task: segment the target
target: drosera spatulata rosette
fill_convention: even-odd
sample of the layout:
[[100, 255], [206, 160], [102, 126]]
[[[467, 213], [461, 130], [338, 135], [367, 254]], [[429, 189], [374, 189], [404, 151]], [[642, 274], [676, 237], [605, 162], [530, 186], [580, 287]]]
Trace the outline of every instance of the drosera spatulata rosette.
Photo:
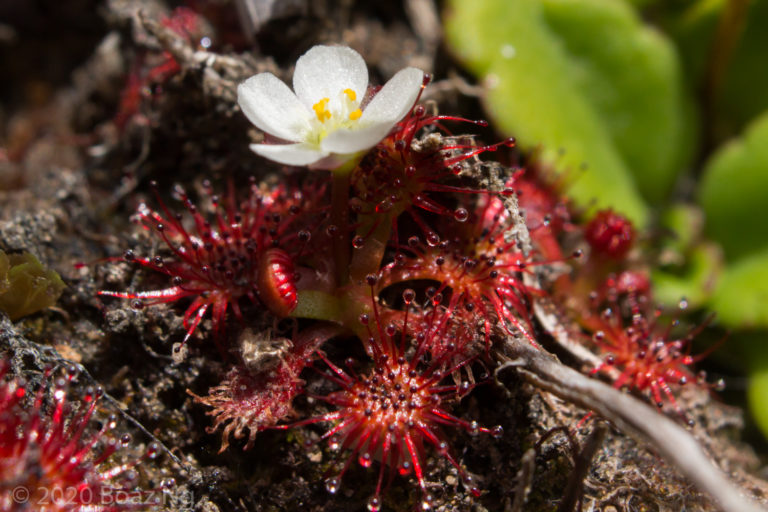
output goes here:
[[150, 489], [140, 489], [139, 466], [157, 457], [161, 448], [152, 442], [139, 458], [117, 458], [132, 442], [131, 434], [118, 434], [116, 416], [96, 419], [101, 390], [89, 386], [80, 396], [73, 393], [70, 384], [77, 375], [77, 369], [69, 368], [62, 372], [45, 371], [41, 384], [35, 386], [20, 378], [9, 376], [9, 362], [0, 358], [0, 508], [5, 511], [35, 510], [57, 512], [73, 511], [116, 512], [132, 510], [157, 510], [163, 504], [163, 492], [173, 485], [169, 479]]
[[[615, 387], [627, 387], [678, 407], [674, 386], [691, 380], [688, 336], [659, 343], [657, 325], [638, 310], [629, 315], [590, 314], [590, 294], [580, 292], [602, 285], [610, 275], [630, 276], [632, 291], [651, 297], [642, 273], [629, 264], [639, 234], [625, 218], [606, 210], [579, 225], [559, 187], [518, 170], [482, 162], [479, 158], [515, 145], [513, 138], [487, 146], [471, 136], [451, 134], [447, 128], [452, 122], [486, 123], [431, 113], [418, 101], [429, 80], [419, 69], [405, 68], [380, 89], [369, 87], [367, 69], [359, 54], [349, 48], [317, 46], [298, 59], [292, 89], [271, 74], [261, 73], [239, 85], [238, 102], [244, 114], [266, 136], [250, 149], [280, 165], [277, 180], [251, 181], [247, 197], [237, 200], [233, 184], [222, 201], [209, 191], [212, 208], [197, 207], [182, 189], [175, 190], [187, 213], [174, 214], [157, 194], [158, 211], [142, 204], [137, 215], [140, 224], [159, 241], [164, 253], [143, 258], [126, 252], [126, 259], [172, 279], [170, 288], [140, 292], [105, 291], [100, 294], [132, 300], [136, 306], [190, 299], [183, 317], [186, 342], [210, 312], [212, 332], [228, 365], [221, 382], [205, 392], [188, 391], [213, 420], [208, 432], [222, 434], [221, 452], [238, 444], [252, 449], [259, 431], [329, 425], [321, 436], [338, 455], [324, 477], [327, 490], [336, 495], [347, 470], [356, 462], [365, 468], [378, 465], [378, 475], [367, 509], [379, 511], [387, 488], [401, 476], [415, 478], [423, 510], [437, 505], [425, 477], [426, 456], [431, 450], [454, 467], [470, 496], [482, 496], [442, 429], [446, 427], [499, 437], [503, 431], [451, 414], [452, 407], [478, 385], [472, 367], [493, 370], [495, 350], [507, 336], [521, 338], [540, 351], [542, 327], [533, 313], [533, 303], [545, 296], [561, 305], [556, 314], [575, 319], [583, 335], [595, 334], [594, 342], [585, 346], [604, 361], [593, 373], [618, 373]], [[281, 337], [249, 336], [248, 349], [228, 343], [230, 316], [246, 331], [276, 328], [283, 319]], [[258, 324], [246, 313], [243, 299], [267, 312], [272, 326]], [[286, 167], [309, 166], [313, 178], [299, 187], [288, 184], [297, 171]], [[587, 261], [568, 267], [582, 252], [577, 247], [587, 248]], [[598, 299], [610, 302], [616, 294], [606, 288]], [[563, 298], [569, 295], [583, 307], [571, 309]], [[598, 269], [590, 278], [579, 281], [579, 273]], [[310, 399], [293, 404], [295, 397], [308, 393]], [[330, 384], [336, 390], [314, 394]]]
[[[422, 493], [421, 510], [432, 509], [434, 499], [428, 490], [425, 479], [425, 450], [429, 446], [453, 466], [472, 495], [478, 498], [481, 493], [470, 476], [451, 452], [449, 445], [441, 431], [446, 426], [464, 429], [472, 435], [487, 434], [499, 437], [503, 434], [502, 427], [484, 428], [475, 421], [468, 421], [448, 413], [448, 403], [459, 400], [476, 387], [466, 379], [456, 382], [453, 378], [461, 368], [472, 363], [473, 358], [462, 357], [456, 363], [455, 354], [460, 356], [465, 340], [454, 340], [449, 347], [441, 347], [439, 355], [431, 353], [431, 348], [441, 345], [431, 338], [445, 334], [444, 328], [433, 329], [432, 322], [415, 324], [419, 330], [413, 331], [408, 321], [408, 314], [414, 295], [412, 290], [404, 291], [405, 319], [400, 329], [395, 324], [383, 325], [373, 290], [377, 280], [376, 276], [370, 275], [365, 280], [371, 288], [372, 315], [360, 314], [359, 321], [369, 333], [367, 344], [372, 354], [373, 363], [367, 371], [355, 370], [353, 361], [347, 361], [346, 370], [334, 363], [321, 353], [320, 357], [329, 369], [322, 375], [341, 389], [317, 398], [335, 407], [333, 411], [281, 427], [286, 428], [321, 423], [333, 424], [321, 437], [339, 457], [348, 452], [336, 475], [326, 474], [325, 486], [332, 495], [340, 489], [342, 476], [354, 461], [366, 469], [378, 460], [379, 466], [376, 488], [366, 507], [373, 512], [381, 509], [381, 495], [387, 474], [386, 486], [390, 485], [395, 475], [414, 476]], [[437, 319], [433, 316], [433, 322], [444, 325], [449, 321], [448, 317]], [[468, 336], [475, 336], [474, 332], [459, 330]]]
[[302, 188], [281, 185], [271, 190], [258, 186], [254, 180], [250, 184], [247, 197], [239, 202], [232, 183], [223, 201], [213, 193], [210, 184], [206, 184], [214, 213], [206, 216], [181, 187], [177, 187], [175, 192], [184, 205], [187, 215], [172, 212], [161, 198], [156, 186], [152, 184], [160, 209], [154, 211], [145, 202], [138, 207], [137, 218], [143, 228], [154, 233], [165, 246], [168, 254], [142, 258], [129, 249], [123, 256], [126, 261], [166, 275], [171, 279], [171, 287], [156, 290], [135, 292], [99, 291], [100, 295], [132, 300], [132, 307], [139, 309], [152, 304], [174, 302], [187, 298], [193, 300], [185, 311], [183, 323], [186, 333], [182, 343], [186, 343], [210, 310], [214, 337], [222, 350], [227, 310], [231, 311], [240, 323], [245, 323], [239, 301], [247, 298], [251, 303], [261, 305], [278, 317], [286, 317], [296, 306], [297, 261], [308, 249], [312, 236], [322, 219], [323, 211], [314, 207], [323, 198], [325, 187], [319, 180], [312, 180]]

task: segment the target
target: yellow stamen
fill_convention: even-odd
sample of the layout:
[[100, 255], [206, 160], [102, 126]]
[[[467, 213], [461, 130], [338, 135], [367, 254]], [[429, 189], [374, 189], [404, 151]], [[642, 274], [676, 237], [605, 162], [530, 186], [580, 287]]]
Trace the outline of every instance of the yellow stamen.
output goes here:
[[359, 119], [361, 117], [362, 113], [361, 109], [358, 108], [349, 114], [349, 119], [354, 121]]
[[356, 92], [353, 90], [349, 88], [343, 90], [343, 93], [346, 94], [350, 101], [355, 101], [356, 99]]
[[324, 122], [331, 118], [331, 112], [327, 110], [327, 105], [329, 101], [329, 98], [324, 98], [316, 103], [312, 107], [315, 112], [317, 117], [320, 122]]

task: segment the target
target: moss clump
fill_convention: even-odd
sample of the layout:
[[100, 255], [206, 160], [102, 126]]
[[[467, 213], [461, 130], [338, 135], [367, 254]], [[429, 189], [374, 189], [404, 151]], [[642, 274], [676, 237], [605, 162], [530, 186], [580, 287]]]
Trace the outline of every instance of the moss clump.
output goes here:
[[51, 306], [55, 303], [66, 285], [55, 271], [45, 268], [35, 256], [29, 253], [15, 254], [7, 254], [0, 249], [0, 309], [6, 312], [13, 321]]

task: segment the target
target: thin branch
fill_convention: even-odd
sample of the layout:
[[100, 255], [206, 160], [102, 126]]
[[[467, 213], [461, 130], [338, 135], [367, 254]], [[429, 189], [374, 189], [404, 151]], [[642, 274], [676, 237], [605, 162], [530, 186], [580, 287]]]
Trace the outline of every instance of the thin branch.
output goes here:
[[143, 11], [138, 11], [138, 18], [141, 28], [156, 39], [161, 48], [170, 53], [184, 71], [196, 70], [201, 79], [203, 93], [222, 99], [232, 105], [236, 104], [236, 89], [239, 82], [258, 72], [268, 71], [278, 76], [282, 76], [282, 71], [276, 67], [271, 58], [265, 58], [257, 61], [247, 56], [239, 56], [223, 54], [193, 47], [189, 40], [171, 29], [160, 24]]
[[569, 478], [567, 486], [562, 499], [558, 508], [558, 512], [569, 512], [581, 510], [581, 502], [583, 494], [584, 484], [589, 472], [593, 457], [602, 444], [604, 438], [608, 428], [602, 422], [598, 422], [584, 444], [584, 446], [575, 458], [574, 463], [574, 468]]
[[619, 430], [651, 448], [677, 469], [702, 492], [711, 496], [725, 512], [762, 512], [766, 510], [747, 497], [709, 460], [698, 443], [685, 429], [650, 406], [596, 379], [590, 378], [562, 364], [549, 354], [535, 348], [526, 342], [509, 338], [503, 348], [503, 356], [517, 361], [518, 370], [524, 378], [536, 386], [552, 393], [563, 399], [592, 411], [612, 422]]
[[[566, 350], [583, 366], [590, 368], [597, 368], [603, 363], [602, 359], [587, 348], [583, 343], [579, 343], [573, 339], [557, 313], [556, 312], [556, 306], [549, 300], [545, 298], [534, 300], [533, 309], [534, 313], [546, 332], [550, 334], [553, 338], [562, 348]], [[612, 368], [606, 369], [616, 374], [612, 376], [618, 376], [618, 373]]]
[[718, 122], [717, 115], [717, 106], [733, 55], [742, 37], [747, 22], [751, 0], [726, 0], [723, 5], [717, 29], [712, 39], [701, 93], [703, 137], [699, 148], [698, 163], [702, 165], [716, 143]]
[[38, 344], [20, 335], [5, 315], [0, 314], [0, 355], [7, 351], [14, 355], [14, 362], [12, 366], [16, 372], [24, 366], [19, 358], [24, 355], [28, 355], [32, 357], [35, 366], [41, 369], [49, 364], [57, 368], [75, 368], [78, 376], [82, 377], [92, 385], [96, 386], [102, 391], [101, 400], [109, 404], [118, 414], [148, 437], [154, 443], [182, 470], [192, 478], [200, 480], [204, 477], [199, 469], [193, 467], [178, 457], [158, 438], [153, 434], [139, 421], [126, 411], [118, 400], [111, 396], [92, 375], [85, 366], [77, 362], [62, 357], [55, 348]]
[[532, 487], [533, 478], [535, 470], [536, 449], [530, 448], [524, 454], [521, 460], [521, 467], [517, 474], [517, 484], [514, 495], [514, 501], [509, 512], [523, 512], [527, 499]]
[[751, 0], [727, 0], [724, 4], [720, 16], [716, 33], [712, 40], [709, 56], [705, 86], [705, 106], [710, 114], [714, 112], [714, 107], [723, 84], [733, 54], [743, 34], [747, 21]]
[[423, 55], [413, 59], [410, 64], [419, 67], [430, 73], [434, 71], [435, 58], [442, 36], [442, 29], [438, 9], [434, 0], [406, 0], [404, 3], [406, 14], [411, 25], [421, 44], [421, 48]]

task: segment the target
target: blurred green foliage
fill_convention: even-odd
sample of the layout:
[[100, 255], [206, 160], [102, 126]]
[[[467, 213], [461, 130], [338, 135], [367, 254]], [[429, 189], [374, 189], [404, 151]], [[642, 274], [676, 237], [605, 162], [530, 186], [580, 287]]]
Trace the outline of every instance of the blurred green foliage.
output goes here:
[[[720, 278], [711, 302], [713, 309], [718, 312], [721, 322], [739, 329], [768, 328], [768, 262], [768, 249], [767, 249], [727, 266]], [[765, 341], [768, 345], [768, 336]]]
[[[768, 246], [768, 222], [761, 210], [768, 202], [768, 111], [747, 128], [744, 135], [727, 143], [712, 156], [704, 169], [699, 189], [699, 202], [707, 216], [706, 232], [709, 236], [721, 243], [727, 259], [734, 261]], [[768, 58], [765, 64], [768, 68]]]
[[[685, 104], [677, 55], [670, 41], [643, 24], [629, 5], [622, 2], [598, 0], [484, 0], [477, 3], [451, 2], [446, 29], [455, 51], [471, 70], [484, 77], [487, 87], [487, 111], [501, 131], [515, 135], [524, 148], [542, 147], [544, 160], [556, 161], [560, 168], [577, 176], [576, 184], [568, 192], [582, 205], [596, 208], [614, 205], [640, 225], [647, 221], [647, 208], [642, 198], [658, 203], [668, 194], [678, 171], [690, 158], [695, 133], [691, 107]], [[557, 153], [561, 147], [566, 151], [561, 159]], [[588, 165], [585, 171], [580, 170], [582, 162]]]
[[15, 254], [7, 254], [0, 249], [0, 309], [7, 313], [12, 321], [16, 320], [51, 306], [55, 304], [65, 287], [64, 283], [56, 272], [45, 268], [34, 255], [29, 253]]
[[744, 354], [742, 364], [751, 375], [750, 402], [760, 425], [768, 435], [768, 221], [763, 211], [768, 199], [768, 0], [448, 0], [445, 15], [447, 43], [458, 58], [485, 86], [485, 109], [499, 131], [516, 137], [521, 148], [541, 151], [543, 159], [576, 182], [567, 192], [588, 213], [609, 206], [631, 218], [636, 224], [673, 235], [661, 239], [653, 276], [657, 299], [670, 305], [685, 296], [693, 307], [717, 311], [719, 323], [733, 331], [731, 342]]

